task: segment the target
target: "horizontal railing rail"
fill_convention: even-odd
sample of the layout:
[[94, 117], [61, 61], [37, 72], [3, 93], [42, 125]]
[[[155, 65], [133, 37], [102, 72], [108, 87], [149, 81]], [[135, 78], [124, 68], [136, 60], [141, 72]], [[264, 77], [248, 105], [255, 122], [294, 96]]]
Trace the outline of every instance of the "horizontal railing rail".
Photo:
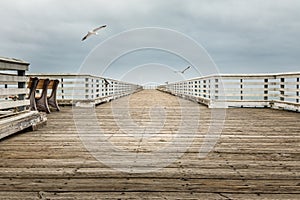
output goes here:
[[89, 104], [93, 105], [105, 102], [131, 94], [138, 91], [142, 89], [142, 87], [136, 84], [129, 83], [108, 78], [84, 74], [30, 74], [29, 76], [33, 77], [54, 79], [58, 79], [60, 82], [57, 91], [57, 100], [59, 104], [71, 105], [75, 104], [76, 105]]
[[158, 89], [162, 91], [186, 98], [191, 99], [204, 104], [211, 108], [245, 107], [268, 107], [280, 109], [284, 109], [298, 111], [300, 110], [299, 93], [300, 92], [299, 87], [300, 72], [294, 73], [261, 74], [226, 74], [206, 76], [169, 84], [159, 86]]

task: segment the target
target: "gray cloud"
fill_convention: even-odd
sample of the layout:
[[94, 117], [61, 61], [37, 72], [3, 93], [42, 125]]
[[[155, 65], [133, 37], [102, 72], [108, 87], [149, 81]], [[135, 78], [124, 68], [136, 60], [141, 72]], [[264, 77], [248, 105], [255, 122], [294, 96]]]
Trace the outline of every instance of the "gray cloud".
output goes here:
[[[244, 0], [190, 0], [186, 1], [130, 0], [101, 1], [97, 0], [84, 1], [52, 0], [28, 0], [24, 1], [8, 0], [1, 0], [0, 5], [0, 23], [2, 24], [0, 34], [0, 55], [4, 56], [21, 58], [31, 63], [31, 72], [77, 72], [84, 59], [96, 45], [115, 34], [132, 28], [149, 27], [159, 27], [173, 29], [185, 34], [204, 46], [218, 66], [222, 73], [251, 73], [270, 72], [299, 71], [300, 59], [298, 55], [300, 51], [300, 42], [298, 38], [300, 34], [300, 1], [294, 0], [254, 0], [250, 1]], [[134, 59], [140, 59], [138, 63], [149, 62], [151, 57], [156, 57], [160, 59], [161, 63], [172, 66], [178, 69], [182, 68], [181, 63], [176, 65], [171, 58], [160, 52], [154, 52], [144, 51], [145, 56], [132, 57], [131, 62], [127, 58], [128, 69], [136, 64]], [[98, 36], [91, 38], [85, 42], [80, 41], [86, 31], [101, 24], [108, 24], [108, 28]], [[112, 72], [109, 76], [115, 76]], [[116, 77], [121, 74], [116, 73]]]

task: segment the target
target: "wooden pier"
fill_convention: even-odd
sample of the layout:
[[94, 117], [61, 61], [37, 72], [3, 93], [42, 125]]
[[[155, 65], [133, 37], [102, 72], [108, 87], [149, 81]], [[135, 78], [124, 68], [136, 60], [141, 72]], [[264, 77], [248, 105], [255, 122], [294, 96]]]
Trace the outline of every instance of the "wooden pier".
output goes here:
[[[191, 112], [191, 115], [199, 115], [199, 126], [194, 141], [180, 158], [163, 168], [152, 172], [142, 173], [129, 173], [110, 168], [93, 157], [91, 153], [83, 146], [74, 123], [72, 107], [62, 107], [61, 111], [47, 115], [48, 122], [45, 127], [37, 131], [23, 133], [11, 136], [0, 142], [0, 199], [296, 199], [300, 199], [300, 116], [298, 112], [283, 111], [266, 108], [236, 108], [226, 109], [226, 119], [224, 123], [223, 131], [213, 150], [203, 159], [199, 159], [199, 149], [208, 130], [211, 120], [211, 110], [205, 106], [186, 100], [182, 100], [190, 109], [200, 112]], [[180, 108], [178, 97], [155, 90], [144, 90], [134, 94], [97, 106], [95, 110], [101, 126], [111, 134], [109, 141], [121, 149], [141, 154], [145, 151], [153, 150], [162, 146], [170, 139], [176, 130], [180, 116]], [[121, 105], [128, 100], [130, 107], [130, 114], [137, 124], [145, 126], [149, 120], [149, 111], [154, 107], [164, 108], [165, 112], [165, 124], [158, 134], [161, 137], [149, 142], [136, 141], [124, 136], [115, 122], [112, 110], [112, 104]], [[120, 166], [126, 166], [126, 157], [119, 157]], [[82, 117], [86, 116], [83, 108]]]

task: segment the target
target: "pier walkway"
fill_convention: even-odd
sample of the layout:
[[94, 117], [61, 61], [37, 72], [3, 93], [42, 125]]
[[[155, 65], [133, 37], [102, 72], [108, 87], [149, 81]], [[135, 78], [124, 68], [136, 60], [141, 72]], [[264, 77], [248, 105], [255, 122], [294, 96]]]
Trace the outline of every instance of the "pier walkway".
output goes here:
[[[213, 149], [203, 158], [199, 158], [199, 150], [204, 141], [212, 121], [212, 110], [202, 105], [155, 90], [143, 90], [134, 94], [94, 107], [98, 121], [97, 126], [89, 123], [93, 120], [90, 115], [94, 110], [90, 108], [73, 110], [71, 106], [62, 107], [61, 112], [53, 112], [47, 116], [48, 120], [46, 126], [36, 131], [22, 133], [13, 135], [1, 141], [0, 148], [0, 199], [300, 199], [300, 114], [295, 112], [275, 110], [267, 108], [236, 108], [224, 109], [226, 115], [222, 132]], [[165, 162], [166, 155], [182, 151], [178, 159], [173, 160], [164, 167], [156, 169], [150, 164], [144, 173], [135, 173], [137, 169], [141, 170], [143, 166], [138, 164], [136, 169], [132, 156], [119, 155], [104, 151], [106, 147], [92, 150], [85, 147], [82, 140], [88, 137], [95, 137], [95, 130], [99, 125], [105, 134], [105, 140], [121, 151], [136, 155], [137, 163], [140, 155], [161, 150], [172, 142], [181, 126], [188, 122], [182, 123], [182, 106], [188, 111], [192, 126], [196, 123], [197, 127], [196, 135], [192, 135], [187, 131], [185, 136], [178, 140], [182, 148], [171, 148], [166, 152], [162, 152], [161, 162]], [[112, 156], [113, 167], [95, 157], [92, 151], [101, 151]], [[74, 121], [74, 111], [76, 116], [82, 116], [82, 122], [86, 129], [86, 133], [79, 134]], [[134, 131], [136, 126], [143, 130], [142, 134]], [[129, 115], [133, 121], [126, 123], [126, 119]], [[129, 109], [122, 112], [126, 104]], [[130, 135], [126, 134], [126, 130], [132, 131]], [[185, 139], [191, 137], [193, 142]]]

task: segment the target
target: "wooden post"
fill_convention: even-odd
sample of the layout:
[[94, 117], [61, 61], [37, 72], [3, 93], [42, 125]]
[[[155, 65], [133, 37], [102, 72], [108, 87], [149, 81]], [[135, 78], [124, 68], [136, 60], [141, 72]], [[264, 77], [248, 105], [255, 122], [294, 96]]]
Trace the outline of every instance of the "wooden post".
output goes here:
[[211, 79], [209, 79], [208, 82], [208, 98], [211, 99]]
[[285, 84], [284, 86], [285, 78], [280, 78], [280, 101], [284, 101], [285, 98], [284, 97], [285, 91], [284, 93]]
[[[25, 70], [18, 70], [17, 73], [18, 76], [25, 76]], [[18, 82], [18, 88], [25, 88], [25, 82]], [[19, 94], [18, 97], [19, 100], [24, 100], [25, 98], [25, 94]], [[21, 106], [17, 108], [19, 109], [17, 110], [22, 111], [26, 109], [25, 106]]]
[[94, 99], [94, 79], [90, 79], [91, 81], [90, 88], [89, 86], [90, 94], [91, 99]]
[[203, 97], [206, 97], [206, 80], [203, 80]]
[[100, 92], [99, 83], [99, 79], [96, 79], [96, 98], [100, 97]]
[[[114, 80], [111, 84], [111, 95], [115, 95], [115, 86], [116, 82]], [[129, 89], [132, 90], [132, 89], [133, 88]], [[130, 90], [129, 92], [131, 92]]]
[[194, 96], [198, 96], [198, 84], [197, 86], [198, 82], [199, 81], [194, 81], [194, 85], [195, 83], [194, 88], [195, 86], [194, 91]]
[[240, 94], [240, 100], [243, 100], [243, 79], [240, 79], [240, 92], [241, 96]]
[[296, 89], [297, 89], [296, 94], [297, 98], [296, 99], [296, 103], [299, 103], [299, 80], [300, 78], [297, 78]]
[[64, 81], [63, 83], [64, 79], [62, 77], [61, 80], [61, 98], [64, 99]]
[[85, 99], [89, 99], [89, 82], [88, 84], [89, 79], [87, 78], [85, 78]]
[[215, 98], [216, 100], [219, 99], [218, 92], [219, 94], [219, 80], [217, 79], [215, 79], [215, 90], [214, 88]]
[[265, 96], [264, 96], [264, 100], [267, 101], [268, 99], [268, 79], [264, 79], [264, 95], [267, 95]]
[[[4, 88], [6, 88], [7, 90], [8, 86], [7, 83], [6, 85], [5, 83]], [[8, 100], [7, 96], [5, 99], [6, 100]]]

